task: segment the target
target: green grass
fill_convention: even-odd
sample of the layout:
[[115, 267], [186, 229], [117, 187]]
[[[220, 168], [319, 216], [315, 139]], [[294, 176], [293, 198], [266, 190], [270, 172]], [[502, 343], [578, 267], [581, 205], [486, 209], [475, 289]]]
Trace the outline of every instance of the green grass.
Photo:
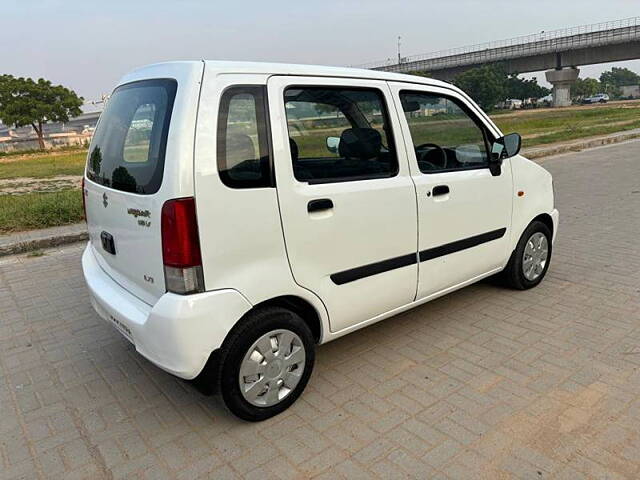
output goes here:
[[82, 196], [81, 190], [75, 189], [51, 193], [33, 193], [21, 195], [0, 195], [0, 235], [16, 231], [38, 229], [76, 223], [82, 221], [83, 217]]
[[[582, 127], [578, 126], [567, 126], [563, 130], [543, 135], [533, 138], [523, 139], [523, 147], [530, 147], [558, 142], [562, 142], [596, 136], [611, 134], [630, 130], [640, 128], [640, 119], [627, 124], [621, 125], [600, 125], [592, 127], [586, 126]], [[508, 130], [503, 130], [503, 132], [511, 132]]]
[[16, 178], [21, 177], [29, 177], [40, 178], [61, 175], [82, 175], [86, 161], [87, 152], [85, 151], [71, 153], [39, 154], [22, 158], [0, 159], [0, 179]]
[[[27, 149], [25, 150], [19, 150], [3, 152], [0, 152], [0, 159], [5, 157], [9, 157], [22, 156], [32, 154], [42, 155], [43, 154], [42, 150], [38, 149]], [[55, 150], [57, 152], [77, 152], [82, 147], [76, 146], [62, 146], [60, 147], [56, 147]]]
[[528, 147], [550, 143], [608, 134], [640, 127], [640, 104], [627, 104], [607, 107], [565, 109], [537, 111], [526, 111], [513, 114], [498, 113], [491, 115], [492, 119], [504, 133], [517, 132], [523, 136], [523, 146]]

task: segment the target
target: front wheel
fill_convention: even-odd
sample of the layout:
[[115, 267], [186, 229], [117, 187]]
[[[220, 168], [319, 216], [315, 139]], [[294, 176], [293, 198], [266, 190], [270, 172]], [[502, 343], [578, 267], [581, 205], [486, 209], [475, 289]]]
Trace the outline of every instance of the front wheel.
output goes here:
[[244, 320], [242, 326], [233, 333], [223, 351], [220, 383], [223, 400], [231, 412], [242, 419], [252, 421], [261, 421], [276, 415], [288, 408], [300, 395], [306, 386], [313, 367], [315, 356], [315, 344], [312, 333], [306, 323], [295, 313], [282, 308], [272, 307], [254, 312]]
[[534, 221], [527, 228], [522, 235], [503, 273], [506, 281], [509, 286], [516, 289], [523, 290], [535, 287], [540, 283], [546, 274], [551, 260], [552, 244], [551, 245], [552, 236], [551, 232], [545, 224], [539, 221]]

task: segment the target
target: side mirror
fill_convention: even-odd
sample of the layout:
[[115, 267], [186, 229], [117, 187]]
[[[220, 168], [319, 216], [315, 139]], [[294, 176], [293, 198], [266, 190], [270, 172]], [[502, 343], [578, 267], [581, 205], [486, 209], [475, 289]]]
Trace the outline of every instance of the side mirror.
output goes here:
[[499, 176], [501, 173], [501, 165], [503, 160], [514, 156], [519, 153], [521, 146], [521, 136], [516, 133], [512, 133], [497, 139], [492, 146], [491, 156], [489, 166], [490, 171], [493, 176]]
[[335, 154], [339, 153], [339, 151], [340, 137], [327, 137], [326, 140], [326, 144], [328, 151]]
[[505, 159], [512, 157], [518, 154], [521, 148], [521, 136], [517, 133], [512, 133], [496, 139], [492, 147], [491, 162], [500, 162]]

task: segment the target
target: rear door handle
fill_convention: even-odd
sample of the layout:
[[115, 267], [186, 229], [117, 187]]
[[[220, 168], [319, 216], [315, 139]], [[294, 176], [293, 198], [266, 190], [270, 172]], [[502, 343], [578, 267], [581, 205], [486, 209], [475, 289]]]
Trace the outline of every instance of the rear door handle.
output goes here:
[[334, 207], [333, 203], [331, 199], [325, 199], [317, 199], [309, 201], [308, 206], [307, 204], [307, 209], [309, 213], [317, 211], [332, 209]]
[[445, 185], [438, 185], [433, 188], [432, 192], [433, 196], [445, 195], [449, 193], [450, 193], [450, 191], [449, 186]]

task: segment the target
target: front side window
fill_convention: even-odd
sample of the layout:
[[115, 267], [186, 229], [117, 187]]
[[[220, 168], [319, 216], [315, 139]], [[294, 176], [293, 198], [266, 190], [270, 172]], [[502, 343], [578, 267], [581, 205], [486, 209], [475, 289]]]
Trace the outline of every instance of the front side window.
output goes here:
[[322, 183], [390, 177], [398, 173], [398, 164], [387, 109], [381, 92], [375, 89], [327, 87], [291, 87], [286, 90], [284, 97], [289, 139], [294, 173], [297, 180], [310, 183]]
[[160, 188], [163, 176], [166, 144], [177, 84], [174, 80], [159, 79], [136, 82], [124, 85], [115, 90], [100, 118], [92, 143], [87, 166], [87, 175], [90, 180], [113, 189], [140, 194], [153, 194]]
[[232, 188], [255, 188], [272, 186], [265, 101], [264, 86], [239, 86], [227, 89], [222, 95], [218, 121], [218, 132], [217, 155], [218, 170], [223, 183]]
[[436, 94], [416, 92], [401, 92], [400, 97], [407, 123], [410, 131], [420, 172], [427, 173], [488, 167], [487, 137], [485, 131], [470, 115], [460, 102], [449, 97]]

